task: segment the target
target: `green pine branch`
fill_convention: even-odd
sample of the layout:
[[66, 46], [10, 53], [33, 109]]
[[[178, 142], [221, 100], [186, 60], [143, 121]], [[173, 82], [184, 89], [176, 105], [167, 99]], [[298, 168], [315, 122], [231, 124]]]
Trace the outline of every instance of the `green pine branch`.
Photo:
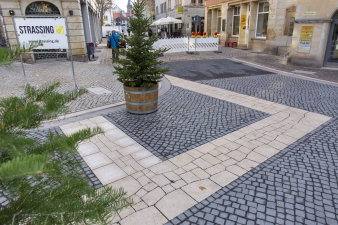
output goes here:
[[164, 74], [169, 69], [160, 68], [158, 67], [162, 62], [157, 58], [168, 49], [162, 49], [154, 50], [153, 45], [157, 40], [156, 34], [150, 38], [147, 37], [147, 29], [150, 25], [150, 18], [145, 17], [144, 14], [145, 0], [138, 0], [133, 3], [133, 10], [134, 18], [129, 19], [130, 25], [130, 29], [133, 35], [125, 40], [128, 46], [128, 49], [120, 49], [120, 54], [126, 57], [117, 60], [118, 65], [114, 67], [118, 76], [118, 80], [128, 87], [152, 87], [158, 83], [162, 78]]

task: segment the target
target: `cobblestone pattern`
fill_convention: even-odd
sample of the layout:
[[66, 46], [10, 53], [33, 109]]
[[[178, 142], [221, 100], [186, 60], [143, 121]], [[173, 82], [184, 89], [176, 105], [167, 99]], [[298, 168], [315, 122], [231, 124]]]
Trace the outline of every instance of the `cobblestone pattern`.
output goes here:
[[[114, 69], [112, 65], [88, 63], [74, 62], [76, 82], [78, 86], [82, 88], [95, 87], [101, 87], [113, 92], [108, 95], [98, 95], [91, 93], [87, 93], [81, 96], [69, 104], [69, 112], [74, 112], [115, 103], [120, 102], [124, 100], [122, 84], [116, 80], [117, 76], [113, 73]], [[72, 75], [70, 62], [64, 61], [48, 61], [34, 64], [25, 64], [25, 68], [29, 84], [35, 86], [41, 86], [44, 84], [54, 81], [59, 81], [61, 85], [58, 91], [62, 92], [66, 91], [70, 91], [74, 89], [74, 85]], [[19, 96], [23, 94], [24, 90], [24, 80], [21, 67], [19, 63], [14, 63], [13, 65], [6, 67], [0, 67], [0, 97]]]
[[[46, 142], [47, 141], [50, 134], [64, 135], [62, 131], [59, 127], [53, 127], [55, 128], [44, 129], [34, 130], [27, 133], [27, 137], [33, 138], [40, 141], [42, 143]], [[100, 188], [102, 185], [101, 183], [83, 159], [79, 154], [76, 154], [75, 159], [75, 161], [80, 162], [83, 170], [91, 185], [92, 186], [96, 188]]]
[[301, 79], [280, 75], [275, 75], [266, 75], [251, 77], [241, 77], [235, 78], [200, 81], [201, 83], [228, 90], [275, 102], [286, 105], [334, 117], [338, 115], [338, 86], [322, 84], [322, 83]]
[[257, 167], [209, 197], [167, 223], [167, 225], [178, 224], [296, 224], [338, 224], [338, 123], [338, 119], [332, 119], [332, 120], [298, 141], [283, 150]]
[[200, 80], [204, 80], [233, 77], [250, 76], [260, 75], [267, 74], [271, 74], [271, 72], [266, 71], [245, 65], [241, 63], [234, 62], [226, 59], [219, 60], [215, 60], [191, 61], [188, 63], [184, 61], [165, 63], [160, 67], [167, 67], [171, 69], [167, 74], [189, 80], [194, 81]]
[[160, 97], [158, 111], [149, 115], [135, 115], [127, 113], [125, 110], [107, 115], [106, 118], [139, 143], [149, 150], [156, 156], [162, 159], [168, 159], [190, 150], [224, 135], [255, 122], [268, 116], [268, 114], [214, 98], [176, 87], [172, 87], [170, 91], [164, 96]]

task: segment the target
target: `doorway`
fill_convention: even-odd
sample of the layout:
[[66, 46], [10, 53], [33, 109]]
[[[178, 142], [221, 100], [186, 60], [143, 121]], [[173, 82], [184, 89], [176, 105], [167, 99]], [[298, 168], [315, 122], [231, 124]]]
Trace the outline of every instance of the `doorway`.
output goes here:
[[329, 38], [326, 53], [326, 61], [329, 62], [333, 62], [338, 63], [338, 9], [333, 17], [333, 18], [329, 35]]

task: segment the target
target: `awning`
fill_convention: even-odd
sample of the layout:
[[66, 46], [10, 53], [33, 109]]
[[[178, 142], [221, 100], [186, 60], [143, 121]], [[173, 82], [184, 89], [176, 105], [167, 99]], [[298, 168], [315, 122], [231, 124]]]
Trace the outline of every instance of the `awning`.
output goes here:
[[164, 18], [161, 18], [153, 22], [151, 25], [152, 26], [164, 25], [169, 24], [176, 24], [183, 23], [182, 20], [176, 19], [172, 17], [168, 17]]

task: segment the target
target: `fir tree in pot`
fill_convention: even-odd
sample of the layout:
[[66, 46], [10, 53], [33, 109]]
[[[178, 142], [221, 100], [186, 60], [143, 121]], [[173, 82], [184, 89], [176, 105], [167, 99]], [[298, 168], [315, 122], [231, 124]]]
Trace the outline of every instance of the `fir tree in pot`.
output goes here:
[[152, 47], [157, 38], [155, 34], [151, 38], [147, 38], [147, 29], [150, 25], [150, 18], [147, 18], [144, 14], [144, 10], [145, 4], [144, 0], [136, 0], [133, 4], [133, 12], [134, 18], [130, 18], [129, 22], [132, 35], [125, 40], [128, 46], [128, 49], [120, 49], [120, 55], [126, 56], [117, 60], [118, 65], [114, 67], [118, 76], [119, 81], [124, 84], [124, 89], [127, 111], [131, 113], [140, 114], [145, 114], [153, 112], [157, 110], [158, 90], [158, 83], [168, 69], [159, 68], [158, 65], [162, 64], [158, 57], [158, 56], [164, 53], [167, 49], [160, 49], [156, 50]]

